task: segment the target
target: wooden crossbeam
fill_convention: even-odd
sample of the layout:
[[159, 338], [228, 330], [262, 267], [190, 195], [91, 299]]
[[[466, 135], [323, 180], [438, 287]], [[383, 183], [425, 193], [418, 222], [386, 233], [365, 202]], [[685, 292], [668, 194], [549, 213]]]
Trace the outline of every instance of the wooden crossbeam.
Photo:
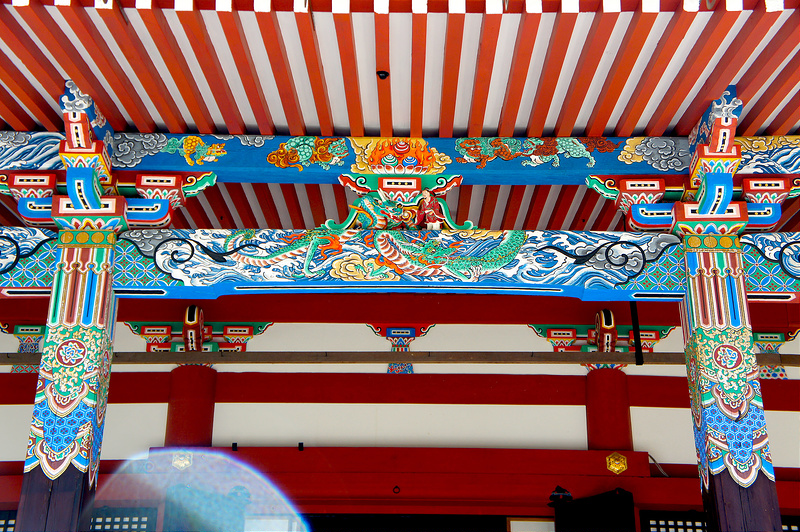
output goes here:
[[[513, 363], [552, 364], [635, 364], [635, 352], [600, 353], [596, 352], [432, 352], [425, 351], [415, 352], [323, 352], [278, 352], [253, 351], [249, 352], [192, 352], [176, 353], [114, 352], [114, 364], [191, 364], [208, 363], [213, 364], [240, 363], [486, 363], [509, 364]], [[644, 353], [644, 365], [681, 365], [685, 363], [685, 356], [683, 352]], [[780, 365], [794, 367], [800, 366], [800, 354], [777, 354], [769, 353], [756, 355], [759, 365]], [[41, 353], [0, 353], [0, 365], [39, 364]]]

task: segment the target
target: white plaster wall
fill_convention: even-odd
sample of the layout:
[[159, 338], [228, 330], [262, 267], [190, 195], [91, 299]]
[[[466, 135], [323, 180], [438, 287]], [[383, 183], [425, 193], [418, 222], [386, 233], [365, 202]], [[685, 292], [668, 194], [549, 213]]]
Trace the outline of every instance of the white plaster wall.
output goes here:
[[230, 446], [233, 441], [243, 446], [294, 446], [301, 442], [308, 446], [379, 446], [580, 449], [587, 449], [585, 409], [581, 406], [372, 404], [221, 403], [216, 405], [213, 440], [214, 446]]
[[282, 351], [291, 352], [314, 351], [390, 351], [391, 346], [388, 340], [378, 336], [368, 327], [364, 324], [299, 323], [275, 323], [263, 333], [253, 338], [248, 344], [248, 351]]
[[631, 407], [631, 421], [634, 449], [636, 451], [648, 452], [658, 463], [696, 464], [696, 455], [693, 434], [693, 424], [690, 409], [686, 408], [669, 408]]
[[128, 325], [123, 322], [117, 322], [114, 331], [114, 350], [121, 352], [141, 352], [146, 351], [146, 341], [138, 335], [133, 333]]
[[2, 405], [0, 408], [0, 420], [2, 420], [2, 430], [0, 430], [0, 462], [5, 461], [21, 461], [25, 459], [25, 454], [32, 417], [33, 405]]
[[102, 459], [121, 460], [129, 459], [147, 452], [150, 447], [163, 447], [166, 427], [167, 403], [123, 404], [108, 404], [106, 415], [102, 452]]
[[767, 411], [765, 413], [770, 444], [770, 449], [774, 466], [779, 467], [800, 467], [800, 412], [778, 411]]
[[526, 325], [477, 325], [439, 324], [434, 327], [424, 336], [412, 341], [412, 349], [422, 351], [508, 351], [512, 352], [527, 351], [552, 351], [552, 346], [547, 340], [540, 337], [530, 328]]
[[11, 334], [0, 333], [0, 353], [14, 353], [18, 351], [19, 343], [17, 338]]
[[[634, 446], [634, 450], [648, 452], [660, 463], [669, 463], [692, 464], [697, 463], [693, 435], [693, 424], [690, 410], [682, 408], [631, 407], [631, 418]], [[800, 467], [800, 412], [767, 411], [765, 413], [774, 467]]]

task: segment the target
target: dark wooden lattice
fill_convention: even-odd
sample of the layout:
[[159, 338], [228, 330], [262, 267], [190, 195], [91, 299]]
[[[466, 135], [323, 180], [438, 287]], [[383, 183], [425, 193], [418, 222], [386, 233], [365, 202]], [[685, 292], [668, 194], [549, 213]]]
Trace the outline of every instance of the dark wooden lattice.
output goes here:
[[13, 510], [9, 510], [5, 511], [0, 511], [0, 532], [12, 532], [15, 530], [16, 514], [17, 512]]
[[[640, 512], [641, 528], [642, 532], [706, 532], [705, 521], [705, 517], [701, 512], [646, 511]], [[782, 530], [785, 532], [800, 532], [800, 516], [782, 516]]]
[[93, 510], [90, 529], [92, 532], [97, 531], [124, 531], [151, 532], [156, 530], [157, 512], [157, 508], [123, 508], [101, 507]]
[[641, 511], [640, 516], [641, 528], [642, 532], [706, 532], [704, 513], [691, 511], [687, 512], [661, 511]]

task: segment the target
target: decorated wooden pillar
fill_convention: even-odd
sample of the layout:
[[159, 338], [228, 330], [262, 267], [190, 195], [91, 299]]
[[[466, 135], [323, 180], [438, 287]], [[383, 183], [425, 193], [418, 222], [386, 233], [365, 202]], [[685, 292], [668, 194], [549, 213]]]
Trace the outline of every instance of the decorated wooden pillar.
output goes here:
[[769, 449], [751, 327], [748, 313], [744, 261], [739, 234], [771, 230], [780, 221], [783, 201], [799, 194], [798, 184], [791, 176], [752, 174], [734, 178], [741, 160], [742, 145], [734, 141], [738, 117], [744, 105], [731, 85], [718, 100], [713, 101], [689, 137], [690, 175], [678, 181], [668, 177], [624, 177], [618, 181], [587, 178], [587, 184], [605, 197], [614, 200], [631, 228], [650, 231], [669, 231], [684, 239], [685, 292], [682, 317], [697, 456], [711, 531], [779, 531], [781, 526], [772, 462]]
[[739, 147], [733, 143], [736, 122], [742, 103], [731, 88], [708, 111], [690, 139], [693, 154], [689, 190], [697, 186], [693, 201], [675, 203], [673, 232], [684, 237], [686, 286], [682, 320], [686, 343], [686, 360], [697, 455], [710, 531], [780, 531], [781, 522], [760, 388], [753, 336], [749, 317], [742, 250], [738, 235], [748, 224], [748, 204], [744, 201], [733, 201], [733, 176], [739, 161]]
[[59, 231], [58, 267], [54, 279], [33, 413], [33, 417], [25, 461], [25, 471], [17, 521], [17, 531], [62, 531], [88, 528], [88, 515], [83, 515], [90, 492], [96, 484], [108, 389], [115, 308], [111, 275], [116, 235], [114, 231], [81, 229]]
[[96, 486], [108, 390], [116, 307], [112, 286], [114, 252], [118, 233], [127, 227], [124, 198], [102, 197], [103, 187], [111, 180], [109, 158], [103, 139], [110, 130], [90, 99], [68, 82], [62, 105], [66, 127], [66, 140], [62, 141], [59, 153], [66, 169], [66, 195], [56, 195], [41, 202], [41, 208], [58, 229], [56, 267], [50, 301], [29, 439], [25, 460], [23, 483], [16, 528], [20, 531], [65, 531], [88, 529], [91, 507], [89, 493]]
[[738, 238], [734, 235], [707, 235], [688, 235], [684, 240], [686, 249], [687, 288], [684, 310], [686, 338], [686, 358], [698, 461], [711, 530], [730, 531], [750, 530], [781, 531], [781, 523], [758, 374], [753, 337], [750, 325], [743, 274], [743, 261]]
[[213, 176], [200, 178], [182, 176], [155, 180], [159, 186], [145, 183], [151, 176], [137, 176], [135, 182], [120, 183], [111, 171], [113, 132], [89, 96], [81, 92], [72, 81], [67, 81], [65, 92], [60, 101], [65, 124], [65, 138], [59, 145], [59, 156], [66, 170], [64, 179], [55, 174], [41, 174], [30, 184], [31, 179], [21, 174], [10, 180], [5, 187], [17, 200], [19, 214], [29, 226], [57, 227], [57, 257], [26, 458], [16, 530], [26, 532], [88, 530], [91, 508], [90, 493], [96, 485], [107, 399], [115, 312], [115, 299], [112, 287], [115, 249], [118, 233], [129, 228], [156, 228], [169, 224], [172, 209], [181, 205], [183, 197], [197, 193], [213, 182]]

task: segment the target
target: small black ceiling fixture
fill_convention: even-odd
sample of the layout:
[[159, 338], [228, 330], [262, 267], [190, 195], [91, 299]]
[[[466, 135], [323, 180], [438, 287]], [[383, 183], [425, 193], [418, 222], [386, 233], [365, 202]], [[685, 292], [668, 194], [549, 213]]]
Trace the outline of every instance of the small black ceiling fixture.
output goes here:
[[388, 78], [389, 76], [389, 72], [384, 70], [378, 70], [376, 73], [379, 79], [384, 80]]

